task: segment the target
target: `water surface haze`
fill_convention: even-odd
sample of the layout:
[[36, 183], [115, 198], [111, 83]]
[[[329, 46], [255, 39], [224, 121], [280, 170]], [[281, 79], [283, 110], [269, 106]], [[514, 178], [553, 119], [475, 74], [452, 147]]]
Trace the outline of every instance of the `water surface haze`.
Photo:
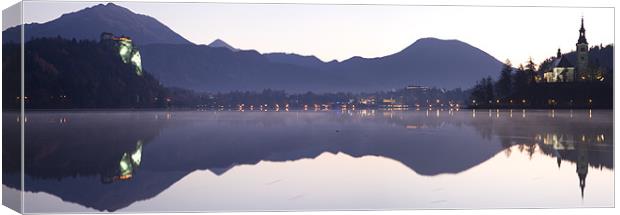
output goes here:
[[[25, 125], [25, 212], [34, 213], [44, 212], [163, 211], [211, 211], [396, 209], [445, 208], [545, 208], [568, 207], [614, 207], [613, 126], [613, 112], [604, 110], [515, 110], [416, 110], [402, 111], [379, 110], [283, 111], [27, 111]], [[5, 168], [3, 184], [5, 192], [17, 192], [19, 177], [17, 168]], [[18, 123], [14, 113], [4, 113], [3, 123]], [[18, 145], [5, 146], [10, 150]]]

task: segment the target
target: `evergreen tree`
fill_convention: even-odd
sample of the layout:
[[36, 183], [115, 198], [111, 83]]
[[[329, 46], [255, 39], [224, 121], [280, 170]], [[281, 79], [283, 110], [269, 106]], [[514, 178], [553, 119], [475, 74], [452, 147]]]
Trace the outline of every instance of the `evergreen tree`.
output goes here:
[[493, 88], [493, 84], [494, 85], [491, 77], [489, 75], [485, 80], [485, 92], [486, 98], [487, 100], [493, 102], [491, 101], [495, 99], [495, 97]]
[[514, 97], [522, 98], [526, 96], [527, 92], [528, 84], [530, 80], [529, 74], [528, 73], [522, 64], [517, 68], [513, 77], [512, 90]]
[[535, 82], [535, 79], [536, 65], [533, 61], [531, 57], [528, 60], [527, 64], [525, 67], [527, 75], [528, 81], [527, 83], [530, 84]]
[[506, 98], [511, 96], [512, 88], [512, 69], [513, 71], [512, 65], [509, 59], [507, 59], [501, 71], [500, 76], [495, 86], [496, 93], [498, 98]]

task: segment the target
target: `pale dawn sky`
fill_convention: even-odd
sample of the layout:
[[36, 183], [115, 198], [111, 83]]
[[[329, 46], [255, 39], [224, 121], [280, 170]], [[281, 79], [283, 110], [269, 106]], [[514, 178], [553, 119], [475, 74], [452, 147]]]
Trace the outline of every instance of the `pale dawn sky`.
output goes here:
[[[219, 38], [239, 49], [254, 49], [262, 53], [273, 52], [283, 52], [307, 55], [314, 55], [325, 61], [347, 59], [354, 56], [371, 57], [380, 57], [400, 51], [420, 38], [433, 37], [444, 39], [457, 39], [479, 48], [502, 61], [508, 58], [516, 65], [524, 62], [531, 56], [536, 63], [555, 55], [557, 48], [561, 48], [564, 53], [575, 49], [581, 16], [585, 18], [586, 35], [590, 45], [614, 43], [614, 8], [523, 7], [430, 6], [349, 5], [273, 4], [174, 3], [120, 2], [115, 4], [128, 8], [136, 13], [152, 16], [192, 42], [199, 44], [207, 44]], [[36, 22], [42, 23], [57, 18], [62, 14], [99, 4], [95, 2], [36, 2], [25, 2], [24, 11], [27, 23]]]

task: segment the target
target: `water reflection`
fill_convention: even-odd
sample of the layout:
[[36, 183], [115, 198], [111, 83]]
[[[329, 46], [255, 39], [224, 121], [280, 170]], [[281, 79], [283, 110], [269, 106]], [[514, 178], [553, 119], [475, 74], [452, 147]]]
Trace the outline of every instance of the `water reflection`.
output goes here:
[[127, 152], [123, 154], [119, 162], [118, 169], [113, 169], [110, 175], [101, 175], [102, 183], [111, 183], [116, 181], [129, 180], [133, 177], [133, 171], [139, 167], [141, 161], [142, 149], [142, 144], [143, 146], [142, 140], [138, 140], [136, 144], [136, 149], [132, 152]]
[[[417, 174], [424, 176], [452, 175], [456, 177], [502, 152], [510, 157], [513, 149], [525, 153], [532, 159], [537, 151], [560, 168], [562, 162], [575, 163], [579, 186], [583, 197], [588, 169], [597, 168], [613, 170], [613, 140], [611, 112], [571, 111], [528, 111], [522, 110], [523, 117], [511, 118], [512, 110], [488, 110], [489, 117], [476, 117], [476, 110], [466, 111], [437, 109], [431, 112], [366, 110], [265, 112], [258, 109], [254, 111], [156, 112], [35, 112], [28, 114], [26, 146], [25, 189], [32, 192], [44, 192], [60, 197], [63, 201], [72, 202], [101, 211], [115, 211], [126, 207], [137, 201], [153, 198], [189, 174], [198, 170], [207, 170], [221, 176], [237, 166], [252, 165], [265, 161], [284, 162], [316, 157], [324, 153], [344, 153], [354, 157], [377, 156], [398, 161]], [[17, 187], [17, 184], [5, 183], [8, 187]]]

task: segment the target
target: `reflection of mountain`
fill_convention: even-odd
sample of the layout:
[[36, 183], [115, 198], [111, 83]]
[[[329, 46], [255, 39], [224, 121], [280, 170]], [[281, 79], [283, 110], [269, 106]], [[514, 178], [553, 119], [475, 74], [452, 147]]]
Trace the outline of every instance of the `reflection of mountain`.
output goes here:
[[[535, 129], [524, 129], [520, 125], [530, 126], [527, 121], [492, 120], [489, 116], [472, 119], [468, 113], [459, 113], [449, 118], [444, 110], [439, 118], [432, 114], [408, 114], [401, 112], [378, 112], [363, 112], [350, 114], [335, 112], [278, 113], [198, 112], [176, 112], [169, 114], [156, 112], [124, 113], [91, 115], [76, 113], [70, 114], [58, 113], [29, 115], [28, 127], [26, 191], [51, 193], [64, 200], [100, 210], [114, 211], [126, 207], [134, 202], [154, 197], [191, 172], [206, 169], [220, 175], [239, 165], [255, 164], [261, 161], [289, 161], [315, 157], [325, 152], [350, 154], [356, 157], [374, 155], [396, 160], [422, 175], [432, 175], [462, 172], [484, 162], [509, 146], [500, 143], [504, 141], [516, 144], [535, 144], [536, 133], [545, 132], [603, 132], [608, 145], [612, 138], [609, 123], [597, 123], [574, 120], [558, 120]], [[105, 184], [100, 181], [100, 176], [117, 167], [119, 161], [124, 154], [135, 149], [137, 140], [145, 141], [141, 164], [131, 180]], [[598, 156], [608, 156], [612, 153], [589, 155], [590, 163]], [[610, 159], [605, 158], [602, 165], [611, 168]], [[477, 131], [490, 131], [489, 139]], [[561, 158], [574, 161], [569, 155]], [[533, 120], [532, 124], [539, 124], [540, 120]], [[541, 149], [547, 146], [541, 142]]]
[[[135, 152], [137, 145], [142, 145], [142, 142], [150, 142], [159, 132], [163, 125], [160, 121], [149, 119], [141, 119], [137, 116], [129, 114], [118, 114], [103, 112], [94, 112], [86, 111], [82, 113], [66, 114], [55, 114], [31, 113], [27, 114], [27, 121], [25, 129], [26, 138], [25, 147], [25, 162], [28, 175], [35, 179], [60, 179], [73, 176], [90, 176], [116, 174], [109, 171], [116, 171], [124, 153]], [[8, 145], [9, 149], [19, 147], [19, 141], [9, 141], [16, 144]], [[11, 168], [4, 170], [12, 172], [19, 170]], [[2, 120], [15, 120], [11, 118]]]

